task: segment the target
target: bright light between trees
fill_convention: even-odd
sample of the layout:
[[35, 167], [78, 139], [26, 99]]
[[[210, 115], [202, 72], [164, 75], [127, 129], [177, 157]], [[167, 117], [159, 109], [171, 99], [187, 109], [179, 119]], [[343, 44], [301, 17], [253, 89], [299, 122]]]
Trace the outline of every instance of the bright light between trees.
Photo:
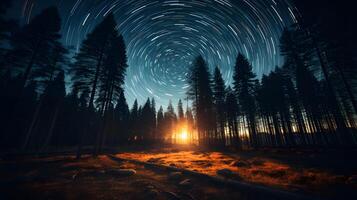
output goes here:
[[182, 141], [186, 142], [188, 138], [188, 134], [186, 130], [182, 130], [182, 131], [179, 136]]

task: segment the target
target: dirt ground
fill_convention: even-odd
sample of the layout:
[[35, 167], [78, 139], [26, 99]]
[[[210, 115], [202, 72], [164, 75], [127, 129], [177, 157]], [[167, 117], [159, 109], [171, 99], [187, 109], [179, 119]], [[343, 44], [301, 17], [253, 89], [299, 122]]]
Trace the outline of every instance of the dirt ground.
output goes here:
[[[85, 158], [78, 162], [72, 157], [66, 157], [56, 157], [37, 159], [10, 161], [2, 161], [0, 169], [1, 182], [0, 193], [0, 199], [91, 199], [183, 199], [267, 199], [257, 194], [248, 194], [243, 191], [238, 191], [234, 188], [218, 185], [208, 181], [202, 180], [182, 174], [175, 178], [175, 173], [161, 170], [149, 169], [142, 165], [133, 164], [128, 162], [117, 162], [112, 160], [106, 156], [101, 156], [97, 158]], [[135, 169], [136, 174], [132, 175], [119, 175], [113, 172], [113, 169]]]
[[324, 150], [297, 151], [271, 150], [236, 152], [225, 152], [217, 151], [178, 149], [174, 150], [171, 148], [165, 150], [161, 149], [157, 150], [137, 152], [128, 152], [120, 153], [115, 156], [122, 158], [133, 159], [186, 169], [213, 176], [217, 176], [217, 170], [227, 169], [235, 173], [230, 178], [240, 181], [293, 191], [293, 192], [310, 194], [324, 198], [339, 198], [340, 195], [351, 196], [351, 199], [357, 199], [356, 193], [357, 189], [357, 160], [355, 159], [356, 151]]
[[[22, 158], [7, 160], [0, 160], [0, 199], [113, 199], [199, 199], [277, 199], [258, 192], [246, 191], [193, 176], [170, 171], [163, 169], [158, 169], [126, 161], [116, 161], [105, 155], [94, 158], [86, 156], [78, 162], [73, 156], [55, 156], [43, 158]], [[356, 160], [346, 155], [350, 160], [346, 160], [340, 153], [331, 153], [327, 157], [325, 152], [300, 152], [294, 154], [282, 152], [244, 152], [238, 153], [181, 149], [171, 149], [125, 151], [114, 156], [121, 158], [126, 158], [186, 169], [213, 176], [217, 176], [217, 170], [228, 169], [233, 173], [229, 178], [249, 183], [287, 190], [297, 193], [306, 194], [323, 199], [340, 199], [343, 194], [343, 199], [356, 199]], [[117, 169], [134, 169], [136, 174], [118, 174]], [[324, 157], [329, 158], [327, 163]], [[342, 162], [348, 161], [348, 164]]]

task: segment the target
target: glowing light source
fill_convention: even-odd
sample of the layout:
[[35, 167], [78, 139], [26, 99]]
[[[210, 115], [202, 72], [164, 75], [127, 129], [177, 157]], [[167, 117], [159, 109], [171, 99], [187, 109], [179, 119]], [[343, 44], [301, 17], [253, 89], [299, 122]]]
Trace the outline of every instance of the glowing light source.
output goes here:
[[188, 138], [188, 134], [186, 130], [182, 130], [179, 136], [182, 141], [186, 141]]

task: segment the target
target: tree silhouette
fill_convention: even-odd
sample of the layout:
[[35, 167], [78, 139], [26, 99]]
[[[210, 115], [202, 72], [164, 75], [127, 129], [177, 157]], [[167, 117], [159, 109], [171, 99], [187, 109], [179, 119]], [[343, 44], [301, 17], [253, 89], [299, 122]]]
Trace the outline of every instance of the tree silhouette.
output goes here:
[[[19, 97], [11, 104], [15, 107], [16, 105], [22, 97], [23, 93], [23, 89], [30, 77], [40, 82], [43, 90], [47, 89], [53, 80], [54, 77], [58, 72], [64, 74], [61, 71], [66, 60], [65, 55], [67, 52], [59, 40], [61, 36], [59, 33], [61, 26], [61, 21], [56, 7], [51, 7], [44, 10], [38, 15], [33, 18], [28, 25], [26, 25], [16, 32], [12, 37], [10, 42], [12, 47], [8, 54], [8, 62], [20, 70], [15, 73], [23, 74], [21, 85], [22, 87], [17, 90]], [[42, 95], [29, 125], [24, 141], [23, 148], [26, 148], [38, 117], [43, 103], [43, 95]], [[50, 23], [50, 26], [45, 24]]]
[[[99, 114], [104, 118], [97, 133], [96, 147], [93, 155], [97, 155], [106, 140], [105, 138], [104, 131], [108, 129], [108, 122], [113, 121], [112, 114], [109, 117], [108, 110], [114, 110], [114, 100], [118, 99], [121, 92], [127, 66], [127, 61], [125, 45], [123, 38], [116, 29], [116, 23], [113, 14], [108, 14], [101, 23], [98, 24], [82, 43], [79, 51], [75, 57], [75, 61], [71, 70], [73, 74], [72, 79], [81, 90], [85, 90], [90, 87], [90, 97], [88, 106], [90, 110], [95, 107], [94, 102], [96, 102], [99, 107]], [[95, 97], [99, 94], [98, 98]], [[88, 120], [91, 121], [90, 117]]]
[[6, 55], [9, 50], [8, 48], [3, 45], [2, 44], [9, 41], [12, 32], [18, 28], [17, 22], [13, 20], [6, 19], [7, 10], [10, 8], [12, 3], [11, 0], [4, 0], [0, 2], [0, 42], [2, 43], [0, 46], [0, 74], [4, 73], [5, 71], [5, 65]]
[[[357, 106], [355, 94], [357, 90], [355, 72], [356, 59], [354, 23], [335, 2], [323, 2], [325, 6], [316, 8], [303, 8], [301, 16], [296, 16], [299, 23], [284, 29], [280, 41], [280, 52], [284, 59], [283, 65], [276, 68], [258, 80], [253, 72], [251, 63], [244, 55], [238, 54], [234, 67], [233, 84], [226, 86], [219, 67], [215, 67], [212, 75], [203, 55], [196, 56], [188, 72], [187, 105], [185, 109], [182, 100], [178, 100], [176, 113], [171, 99], [165, 112], [161, 105], [156, 113], [156, 100], [150, 96], [141, 106], [136, 99], [130, 111], [125, 96], [124, 81], [128, 65], [124, 39], [117, 29], [117, 24], [112, 13], [105, 16], [84, 39], [78, 52], [70, 59], [68, 50], [61, 42], [61, 20], [56, 7], [47, 8], [32, 18], [29, 23], [19, 27], [5, 16], [10, 1], [5, 0], [0, 2], [0, 86], [0, 120], [3, 124], [0, 128], [0, 149], [23, 153], [33, 151], [39, 154], [64, 150], [77, 146], [77, 158], [81, 157], [83, 151], [93, 151], [94, 157], [104, 150], [114, 150], [121, 145], [133, 145], [148, 146], [153, 144], [180, 143], [178, 135], [182, 128], [187, 128], [188, 136], [187, 143], [222, 147], [229, 146], [239, 149], [264, 147], [283, 148], [351, 147], [356, 144], [356, 122]], [[305, 5], [307, 0], [296, 1], [298, 7]], [[335, 14], [329, 12], [333, 8]]]
[[9, 22], [5, 19], [4, 15], [5, 16], [7, 10], [10, 6], [11, 5], [11, 1], [9, 0], [4, 0], [0, 2], [0, 41], [6, 38], [7, 34], [6, 34], [9, 30]]
[[151, 134], [153, 131], [153, 124], [152, 126], [153, 119], [151, 103], [150, 99], [148, 98], [146, 102], [142, 108], [141, 117], [141, 123], [140, 121], [141, 126], [140, 137], [146, 142], [148, 142], [150, 139], [152, 135]]
[[215, 109], [215, 113], [217, 125], [217, 130], [219, 134], [218, 137], [220, 140], [221, 145], [225, 145], [225, 130], [224, 132], [225, 127], [225, 123], [226, 119], [225, 120], [226, 115], [225, 104], [225, 95], [226, 97], [225, 85], [221, 72], [217, 66], [214, 71], [213, 84], [212, 88], [213, 92], [213, 101]]
[[16, 32], [11, 38], [11, 42], [12, 50], [8, 54], [8, 62], [15, 67], [20, 70], [23, 75], [22, 85], [25, 86], [31, 75], [34, 69], [45, 70], [49, 64], [48, 60], [52, 57], [51, 54], [57, 51], [60, 46], [61, 48], [60, 38], [61, 20], [58, 11], [56, 7], [49, 7], [33, 18], [30, 23], [26, 25]]
[[237, 119], [238, 116], [240, 112], [239, 107], [237, 103], [237, 99], [235, 94], [231, 87], [226, 88], [225, 106], [226, 114], [228, 127], [229, 139], [229, 143], [230, 145], [234, 145], [240, 148], [242, 144], [241, 139], [238, 132], [239, 126]]
[[149, 138], [151, 141], [155, 141], [156, 136], [157, 122], [156, 107], [156, 103], [154, 98], [152, 98], [151, 101], [150, 119], [150, 131], [149, 136], [150, 134]]
[[209, 72], [208, 67], [205, 61], [202, 56], [195, 57], [195, 59], [191, 68], [190, 75], [188, 79], [189, 86], [188, 96], [193, 102], [194, 109], [196, 118], [196, 124], [198, 132], [198, 137], [199, 143], [208, 144], [211, 142], [212, 137], [211, 137], [214, 132], [214, 128], [213, 105], [212, 93], [211, 84], [211, 76]]
[[195, 127], [195, 125], [194, 116], [191, 108], [187, 107], [185, 115], [187, 126], [187, 130], [189, 134], [189, 138], [191, 143], [195, 143], [194, 138], [195, 140], [193, 132]]
[[135, 100], [132, 107], [130, 111], [130, 140], [132, 141], [137, 139], [138, 137], [138, 135], [139, 129], [137, 125], [139, 122], [139, 112], [138, 103], [136, 99]]
[[[44, 108], [45, 112], [43, 113], [45, 117], [42, 119], [50, 119], [50, 123], [46, 123], [50, 125], [46, 134], [44, 143], [42, 147], [41, 151], [44, 151], [48, 146], [51, 142], [55, 129], [59, 114], [62, 109], [63, 104], [66, 96], [64, 76], [64, 72], [60, 71], [54, 79], [49, 85], [44, 92]], [[50, 116], [46, 115], [50, 113]]]
[[164, 112], [162, 107], [161, 105], [157, 113], [157, 127], [156, 131], [155, 140], [156, 140], [161, 143], [163, 142], [165, 130], [165, 125]]
[[[104, 72], [104, 65], [109, 64], [104, 62], [112, 62], [111, 58], [107, 59], [108, 53], [110, 53], [111, 47], [116, 48], [112, 43], [116, 36], [117, 32], [115, 28], [116, 24], [113, 14], [108, 14], [101, 23], [98, 24], [91, 33], [88, 34], [86, 38], [82, 43], [79, 51], [75, 57], [75, 61], [72, 67], [73, 79], [72, 81], [78, 83], [79, 86], [86, 87], [89, 85], [91, 90], [89, 104], [88, 106], [94, 107], [94, 101], [97, 94], [97, 90], [99, 86], [99, 81], [101, 76]], [[107, 70], [116, 66], [108, 66]]]
[[252, 67], [248, 60], [241, 54], [239, 53], [237, 57], [236, 63], [234, 68], [233, 83], [236, 96], [239, 103], [240, 109], [241, 114], [246, 118], [249, 135], [250, 143], [253, 147], [257, 147], [257, 141], [256, 124], [255, 115], [256, 109], [254, 97], [254, 92], [255, 75], [252, 71]]
[[[323, 105], [321, 103], [318, 99], [319, 89], [320, 85], [316, 77], [312, 74], [311, 69], [313, 65], [314, 51], [314, 44], [310, 37], [302, 30], [295, 27], [291, 30], [284, 30], [281, 40], [281, 52], [284, 57], [285, 55], [286, 67], [293, 71], [293, 76], [296, 82], [296, 87], [308, 117], [308, 121], [307, 126], [310, 131], [314, 133], [312, 138], [312, 142], [321, 144], [326, 143], [322, 134], [323, 129], [322, 116], [321, 110]], [[346, 130], [346, 126], [341, 110], [336, 94], [332, 86], [328, 75], [327, 74], [325, 66], [323, 66], [323, 62], [320, 62], [325, 79], [327, 88], [324, 92], [323, 96], [328, 99], [328, 110], [332, 114], [338, 130], [341, 132], [341, 136], [344, 143], [349, 143], [348, 136]]]
[[[344, 98], [347, 98], [350, 102], [355, 114], [357, 114], [357, 104], [354, 92], [356, 88], [353, 83], [357, 79], [351, 74], [355, 74], [356, 70], [355, 68], [357, 53], [355, 49], [356, 37], [356, 31], [354, 27], [355, 21], [348, 13], [353, 11], [353, 7], [350, 1], [340, 5], [338, 2], [327, 2], [319, 0], [315, 1], [312, 6], [311, 3], [307, 4], [306, 0], [302, 0], [300, 1], [295, 1], [296, 6], [300, 9], [302, 14], [298, 19], [300, 25], [308, 32], [309, 36], [314, 42], [314, 50], [317, 52], [323, 73], [325, 79], [328, 83], [327, 89], [330, 90], [339, 87], [343, 88], [345, 94]], [[319, 3], [324, 3], [324, 6], [313, 9], [314, 5], [319, 5]], [[331, 79], [337, 78], [342, 80], [339, 83]]]
[[105, 55], [102, 72], [99, 79], [99, 96], [96, 101], [99, 106], [100, 114], [103, 115], [103, 130], [98, 132], [100, 140], [101, 141], [97, 141], [97, 148], [101, 149], [101, 145], [104, 145], [106, 140], [106, 135], [103, 135], [109, 127], [107, 126], [112, 126], [111, 122], [113, 121], [113, 115], [108, 111], [113, 110], [115, 102], [113, 101], [118, 99], [123, 90], [122, 86], [124, 83], [125, 74], [127, 66], [127, 62], [126, 51], [124, 42], [123, 37], [119, 35], [117, 31], [114, 31], [109, 42], [109, 46], [108, 51]]
[[178, 118], [181, 123], [184, 119], [184, 115], [183, 106], [181, 99], [179, 99], [177, 108], [178, 112]]
[[112, 122], [114, 127], [111, 133], [111, 138], [110, 136], [108, 141], [109, 141], [112, 146], [116, 146], [121, 144], [125, 144], [125, 143], [129, 137], [129, 127], [130, 113], [128, 105], [123, 91], [122, 91], [119, 96], [116, 106], [114, 110], [114, 121]]
[[[173, 106], [171, 100], [170, 101], [165, 113], [164, 114], [164, 122], [165, 126], [164, 131], [166, 132], [164, 136], [165, 138], [172, 139], [172, 133], [174, 133], [175, 128], [174, 126], [177, 121], [177, 117]], [[172, 141], [170, 142], [176, 142], [174, 141], [170, 140]]]

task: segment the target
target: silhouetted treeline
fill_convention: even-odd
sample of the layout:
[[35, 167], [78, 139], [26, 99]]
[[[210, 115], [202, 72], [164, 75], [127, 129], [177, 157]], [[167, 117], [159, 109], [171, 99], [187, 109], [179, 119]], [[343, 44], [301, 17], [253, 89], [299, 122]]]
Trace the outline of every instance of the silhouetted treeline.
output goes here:
[[[280, 42], [280, 51], [285, 60], [284, 66], [277, 66], [274, 71], [258, 80], [253, 72], [250, 62], [241, 53], [237, 57], [233, 77], [233, 87], [224, 85], [221, 74], [218, 68], [215, 69], [213, 79], [208, 71], [208, 67], [202, 56], [198, 56], [193, 63], [189, 79], [190, 87], [187, 94], [193, 102], [196, 118], [196, 124], [198, 131], [198, 143], [211, 145], [218, 144], [233, 145], [239, 148], [246, 147], [319, 147], [356, 146], [356, 102], [355, 98], [356, 84], [356, 47], [346, 43], [346, 37], [350, 38], [349, 34], [340, 34], [341, 29], [332, 31], [341, 37], [328, 33], [328, 21], [300, 18], [301, 23], [292, 25], [283, 31]], [[212, 125], [211, 116], [216, 120]]]
[[[13, 22], [5, 20], [1, 14], [1, 44], [0, 99], [1, 112], [0, 141], [0, 148], [4, 150], [10, 150], [39, 153], [71, 147], [76, 149], [77, 157], [80, 158], [83, 151], [90, 151], [95, 155], [101, 152], [103, 147], [117, 147], [121, 145], [133, 144], [140, 145], [157, 143], [166, 141], [173, 142], [172, 133], [178, 123], [185, 123], [187, 118], [193, 125], [193, 113], [187, 108], [185, 114], [181, 100], [178, 106], [178, 117], [171, 102], [166, 111], [161, 107], [156, 111], [155, 99], [149, 99], [142, 105], [138, 105], [136, 99], [131, 109], [127, 104], [123, 87], [127, 63], [126, 49], [123, 37], [118, 32], [116, 22], [112, 14], [108, 14], [87, 36], [83, 41], [79, 49], [71, 59], [69, 55], [69, 48], [64, 47], [60, 41], [61, 20], [56, 7], [51, 7], [44, 10], [24, 26], [12, 26]], [[0, 9], [4, 14], [10, 3], [6, 1], [2, 1]]]
[[[96, 145], [93, 153], [97, 154], [103, 144], [110, 140], [110, 144], [118, 143], [120, 139], [110, 134], [115, 130], [119, 130], [117, 124], [124, 125], [120, 129], [128, 126], [129, 110], [124, 110], [127, 106], [125, 100], [123, 88], [125, 73], [127, 66], [126, 49], [123, 38], [116, 29], [117, 25], [112, 14], [108, 14], [84, 40], [79, 50], [71, 60], [68, 51], [60, 41], [61, 20], [56, 7], [51, 7], [44, 10], [23, 26], [15, 28], [1, 23], [1, 78], [0, 88], [1, 92], [0, 104], [1, 108], [1, 148], [8, 149], [46, 151], [51, 147], [78, 146], [78, 156], [80, 156], [83, 145]], [[10, 4], [6, 1], [2, 1], [0, 8], [3, 14]], [[1, 16], [1, 22], [11, 23]], [[66, 90], [66, 86], [71, 88]]]
[[356, 102], [355, 98], [356, 84], [356, 54], [355, 49], [346, 40], [349, 36], [329, 34], [327, 28], [328, 21], [301, 18], [299, 23], [285, 29], [282, 34], [280, 47], [281, 53], [285, 60], [284, 64], [259, 80], [253, 72], [253, 67], [248, 59], [242, 54], [238, 54], [234, 66], [233, 85], [226, 85], [218, 66], [211, 72], [203, 56], [199, 56], [194, 60], [187, 78], [189, 85], [186, 101], [179, 100], [177, 107], [170, 101], [167, 108], [156, 108], [155, 100], [150, 98], [141, 106], [136, 100], [130, 109], [126, 100], [123, 86], [127, 65], [127, 60], [125, 43], [113, 15], [109, 14], [88, 34], [73, 57], [70, 57], [70, 49], [61, 43], [61, 20], [56, 7], [51, 7], [42, 11], [27, 24], [21, 26], [3, 17], [10, 1], [0, 1], [0, 122], [0, 149], [27, 152], [43, 152], [70, 147], [77, 152], [78, 159], [84, 151], [90, 150], [95, 156], [103, 151], [103, 147], [119, 147], [123, 145], [159, 145], [165, 143], [190, 143], [209, 146], [233, 146], [239, 148], [280, 147], [350, 147], [356, 145]]

